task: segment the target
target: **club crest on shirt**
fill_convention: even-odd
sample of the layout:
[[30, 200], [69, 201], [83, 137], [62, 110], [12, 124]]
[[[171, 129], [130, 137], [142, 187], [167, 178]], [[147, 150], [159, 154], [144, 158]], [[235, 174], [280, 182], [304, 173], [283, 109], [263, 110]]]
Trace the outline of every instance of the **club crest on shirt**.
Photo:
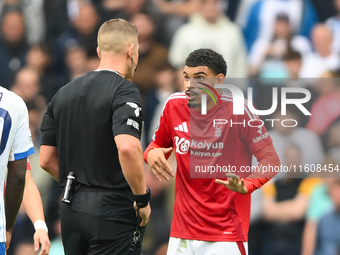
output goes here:
[[190, 142], [184, 138], [181, 138], [177, 136], [174, 137], [176, 148], [176, 152], [180, 154], [184, 154], [188, 152], [190, 147]]

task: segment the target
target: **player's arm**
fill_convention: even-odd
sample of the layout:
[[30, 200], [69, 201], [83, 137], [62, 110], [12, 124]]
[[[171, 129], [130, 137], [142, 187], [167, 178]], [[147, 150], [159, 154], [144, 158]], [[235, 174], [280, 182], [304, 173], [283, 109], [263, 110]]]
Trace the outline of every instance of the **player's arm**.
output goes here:
[[55, 127], [54, 117], [52, 105], [52, 102], [51, 102], [45, 114], [41, 125], [42, 137], [42, 141], [40, 149], [40, 166], [46, 171], [54, 178], [59, 182], [59, 172], [58, 155], [56, 138]]
[[158, 180], [161, 181], [161, 176], [165, 180], [169, 181], [169, 177], [173, 177], [174, 175], [170, 165], [167, 160], [171, 154], [173, 149], [172, 146], [172, 140], [170, 136], [171, 131], [168, 125], [167, 119], [169, 106], [169, 103], [166, 103], [161, 116], [159, 126], [156, 131], [152, 139], [153, 140], [148, 146], [145, 151], [143, 156], [145, 161], [150, 167], [153, 173]]
[[[276, 167], [280, 167], [280, 161], [272, 142], [261, 149], [253, 153], [254, 155], [257, 159], [259, 163], [258, 166], [260, 170], [263, 166], [264, 166], [268, 168], [270, 166], [274, 168]], [[263, 186], [266, 183], [277, 174], [274, 171], [273, 172], [269, 172], [265, 173], [259, 172], [253, 173], [246, 178], [245, 181], [245, 185], [247, 189], [247, 193], [249, 194]]]
[[27, 161], [26, 157], [20, 160], [12, 161], [8, 161], [8, 172], [4, 199], [5, 203], [6, 228], [6, 248], [8, 248], [11, 240], [11, 234], [14, 228], [16, 217], [22, 201], [25, 184], [25, 180]]
[[33, 153], [34, 153], [34, 149], [29, 128], [28, 111], [24, 101], [21, 99], [16, 102], [19, 110], [17, 118], [19, 121], [17, 128], [15, 131], [13, 143], [11, 146], [8, 164], [7, 167], [8, 169], [6, 186], [4, 199], [5, 203], [6, 229], [6, 248], [8, 248], [11, 240], [11, 235], [15, 224], [15, 220], [22, 201], [25, 184], [25, 180], [27, 165], [27, 157]]
[[[265, 174], [259, 173], [252, 174], [245, 179], [241, 179], [236, 175], [232, 173], [227, 173], [228, 180], [224, 181], [219, 179], [215, 179], [216, 183], [226, 186], [230, 190], [237, 192], [241, 194], [250, 194], [254, 191], [262, 186], [270, 180], [276, 173], [266, 173]], [[258, 151], [254, 152], [254, 156], [256, 157], [259, 162], [259, 166], [271, 166], [275, 167], [276, 166], [280, 167], [280, 161], [271, 142]]]
[[38, 251], [40, 243], [41, 245], [41, 251], [39, 255], [46, 255], [49, 253], [50, 245], [50, 241], [48, 235], [48, 230], [45, 221], [42, 202], [40, 194], [38, 189], [32, 177], [30, 170], [26, 170], [26, 181], [23, 198], [22, 203], [26, 213], [31, 220], [34, 225], [36, 231], [34, 235], [34, 251]]
[[[239, 125], [238, 128], [239, 139], [248, 146], [249, 149], [257, 159], [259, 163], [258, 167], [267, 166], [267, 168], [270, 164], [271, 168], [280, 167], [280, 161], [274, 148], [272, 144], [272, 140], [268, 134], [266, 129], [262, 124], [263, 123], [257, 115], [252, 113], [249, 109], [247, 100], [245, 102], [245, 106], [247, 110], [244, 115], [239, 115], [236, 120], [238, 122], [243, 122], [248, 123], [251, 121], [253, 126], [244, 126]], [[222, 184], [233, 191], [238, 192], [242, 194], [251, 194], [255, 190], [259, 188], [269, 181], [277, 172], [270, 172], [262, 173], [260, 172], [252, 173], [245, 179], [241, 179], [236, 175], [231, 173], [227, 173], [228, 179], [227, 181], [217, 180], [215, 181], [219, 184]], [[256, 143], [253, 142], [253, 139], [257, 138], [260, 134], [267, 134], [263, 139]]]

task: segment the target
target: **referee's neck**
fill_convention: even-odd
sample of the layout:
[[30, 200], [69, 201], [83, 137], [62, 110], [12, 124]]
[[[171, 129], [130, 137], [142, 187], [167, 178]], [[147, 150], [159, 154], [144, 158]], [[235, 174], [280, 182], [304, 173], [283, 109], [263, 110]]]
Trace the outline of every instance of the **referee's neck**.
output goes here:
[[127, 55], [119, 55], [109, 52], [105, 53], [107, 54], [102, 54], [101, 57], [99, 66], [96, 70], [98, 71], [103, 70], [111, 70], [116, 72], [121, 76], [122, 76], [124, 79], [127, 73], [128, 65], [128, 60], [126, 56]]

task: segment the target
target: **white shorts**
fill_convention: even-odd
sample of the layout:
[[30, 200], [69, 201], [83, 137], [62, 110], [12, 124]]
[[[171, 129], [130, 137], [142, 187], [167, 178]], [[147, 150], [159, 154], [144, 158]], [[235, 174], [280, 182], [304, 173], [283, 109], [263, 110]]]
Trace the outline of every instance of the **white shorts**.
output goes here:
[[[225, 242], [221, 241], [217, 242], [213, 242], [193, 240], [183, 239], [170, 237], [167, 253], [167, 255], [248, 255], [248, 242], [241, 242], [238, 244], [235, 242]], [[243, 251], [241, 254], [241, 249]]]

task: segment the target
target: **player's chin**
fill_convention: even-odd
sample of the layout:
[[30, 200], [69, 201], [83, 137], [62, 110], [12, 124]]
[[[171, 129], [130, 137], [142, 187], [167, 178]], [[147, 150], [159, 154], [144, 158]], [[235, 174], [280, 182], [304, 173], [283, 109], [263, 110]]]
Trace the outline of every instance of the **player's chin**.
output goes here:
[[199, 103], [192, 101], [188, 100], [188, 104], [189, 108], [197, 108], [201, 105]]

